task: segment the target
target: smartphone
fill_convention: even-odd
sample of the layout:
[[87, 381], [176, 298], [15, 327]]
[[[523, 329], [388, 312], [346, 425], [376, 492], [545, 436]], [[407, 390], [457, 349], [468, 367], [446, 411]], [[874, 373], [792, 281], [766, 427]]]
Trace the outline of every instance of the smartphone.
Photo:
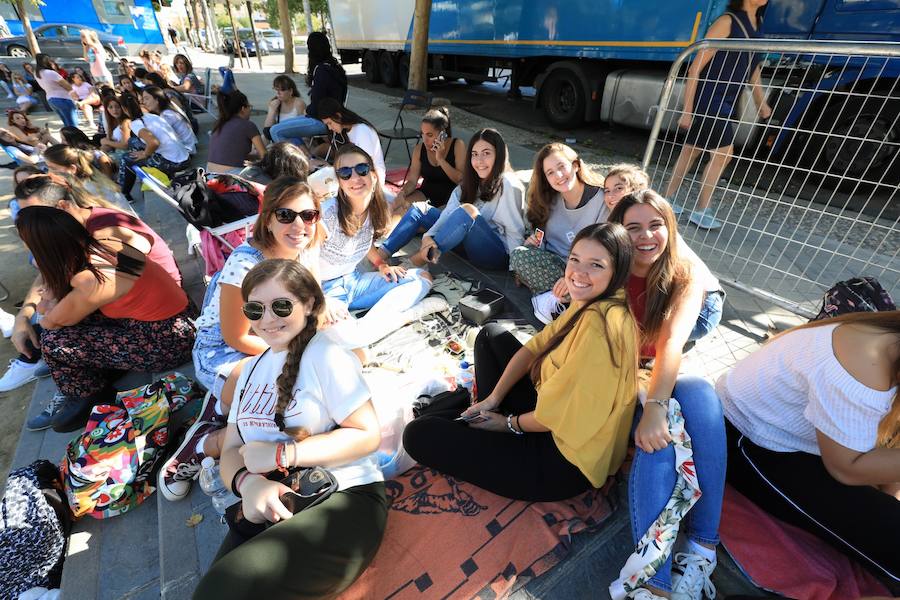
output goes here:
[[463, 355], [465, 351], [464, 347], [458, 342], [451, 339], [445, 345], [445, 349], [450, 355], [455, 357], [459, 357]]
[[483, 422], [488, 418], [478, 413], [477, 414], [466, 416], [461, 416], [453, 420], [462, 421], [468, 424], [471, 424]]
[[436, 151], [439, 145], [441, 145], [448, 137], [446, 132], [442, 130], [437, 137], [436, 141], [432, 145], [432, 151]]
[[542, 229], [538, 228], [536, 228], [534, 232], [534, 235], [537, 241], [537, 246], [539, 249], [542, 245], [545, 233]]

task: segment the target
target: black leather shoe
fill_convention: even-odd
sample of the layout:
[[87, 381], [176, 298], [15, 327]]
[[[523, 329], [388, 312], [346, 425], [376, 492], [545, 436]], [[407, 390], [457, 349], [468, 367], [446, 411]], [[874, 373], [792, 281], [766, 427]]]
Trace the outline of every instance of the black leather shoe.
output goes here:
[[66, 398], [64, 403], [53, 416], [51, 421], [51, 425], [54, 431], [64, 433], [75, 431], [79, 429], [83, 429], [87, 422], [93, 403], [87, 398]]

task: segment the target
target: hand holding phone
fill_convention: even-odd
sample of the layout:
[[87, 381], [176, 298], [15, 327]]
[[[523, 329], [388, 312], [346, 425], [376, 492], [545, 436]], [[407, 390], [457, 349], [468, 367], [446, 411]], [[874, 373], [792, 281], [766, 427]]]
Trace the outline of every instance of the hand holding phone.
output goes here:
[[463, 415], [453, 420], [458, 421], [462, 421], [468, 424], [480, 423], [488, 419], [480, 413], [475, 413], [470, 415]]
[[541, 249], [545, 233], [541, 228], [536, 228], [534, 232], [534, 236], [537, 242], [537, 247]]

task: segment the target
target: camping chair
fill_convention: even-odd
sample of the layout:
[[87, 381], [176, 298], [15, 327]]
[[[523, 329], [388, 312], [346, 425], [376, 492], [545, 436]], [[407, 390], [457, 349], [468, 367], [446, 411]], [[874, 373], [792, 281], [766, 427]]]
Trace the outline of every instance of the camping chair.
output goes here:
[[403, 120], [403, 111], [408, 107], [412, 107], [427, 110], [431, 108], [433, 97], [433, 93], [425, 93], [415, 90], [406, 90], [392, 128], [386, 129], [378, 129], [378, 135], [388, 140], [388, 144], [384, 151], [384, 155], [387, 156], [389, 152], [390, 146], [393, 140], [404, 140], [410, 162], [412, 157], [409, 145], [409, 140], [418, 140], [420, 136], [420, 130], [406, 127]]
[[[143, 186], [145, 186], [165, 203], [181, 213], [181, 208], [169, 189], [158, 179], [140, 167], [134, 166], [132, 168]], [[216, 227], [201, 227], [233, 251], [233, 246], [224, 238], [225, 234], [234, 231], [244, 230], [245, 235], [250, 236], [250, 229], [256, 221], [256, 214], [239, 220]], [[188, 232], [184, 234], [189, 241], [197, 237]], [[195, 227], [188, 224], [191, 229]], [[198, 254], [200, 250], [194, 249]]]
[[201, 112], [205, 112], [215, 117], [218, 117], [218, 110], [214, 92], [212, 79], [217, 71], [221, 74], [225, 83], [230, 78], [233, 83], [233, 74], [230, 68], [222, 67], [218, 69], [206, 68], [204, 73], [203, 82], [204, 89], [202, 94], [189, 93], [181, 92], [189, 101], [192, 107], [198, 108]]

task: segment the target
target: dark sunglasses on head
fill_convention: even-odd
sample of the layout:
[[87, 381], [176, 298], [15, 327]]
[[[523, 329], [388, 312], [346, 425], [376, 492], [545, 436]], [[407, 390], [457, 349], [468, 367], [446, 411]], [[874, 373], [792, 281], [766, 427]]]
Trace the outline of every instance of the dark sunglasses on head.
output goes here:
[[298, 216], [305, 224], [314, 224], [318, 222], [320, 218], [320, 211], [315, 209], [310, 209], [299, 211], [295, 211], [288, 208], [278, 208], [273, 211], [276, 219], [279, 223], [286, 224], [293, 224]]
[[[256, 301], [249, 301], [244, 303], [242, 309], [243, 313], [248, 320], [257, 321], [261, 319], [264, 315], [266, 306], [264, 303]], [[278, 317], [287, 317], [291, 315], [294, 308], [294, 304], [291, 300], [284, 298], [280, 298], [272, 301], [270, 308], [272, 313]]]
[[364, 177], [368, 175], [370, 171], [370, 165], [367, 163], [360, 163], [351, 167], [347, 166], [336, 169], [336, 173], [337, 177], [343, 180], [349, 180], [352, 176], [354, 170], [358, 176]]

